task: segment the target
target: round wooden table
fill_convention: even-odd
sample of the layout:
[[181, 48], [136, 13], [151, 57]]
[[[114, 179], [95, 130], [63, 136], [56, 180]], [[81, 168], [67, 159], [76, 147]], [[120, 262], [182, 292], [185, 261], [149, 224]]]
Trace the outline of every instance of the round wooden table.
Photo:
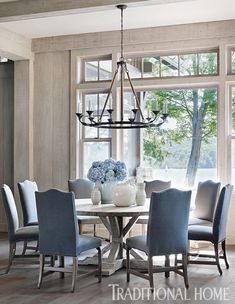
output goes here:
[[[103, 259], [102, 263], [103, 269], [102, 271], [104, 275], [110, 275], [123, 266], [123, 249], [126, 249], [126, 245], [124, 240], [130, 230], [136, 222], [140, 216], [147, 215], [149, 214], [149, 199], [147, 199], [144, 206], [138, 206], [134, 205], [129, 207], [117, 207], [113, 204], [109, 204], [93, 205], [90, 199], [76, 199], [76, 210], [78, 215], [95, 216], [99, 216], [104, 225], [109, 232], [111, 236], [111, 240], [109, 244], [102, 249], [102, 254], [109, 252], [108, 257]], [[88, 258], [81, 263], [83, 264], [94, 264], [94, 259]], [[134, 251], [130, 253], [137, 258], [142, 258]], [[124, 223], [124, 217], [125, 219], [125, 226]]]

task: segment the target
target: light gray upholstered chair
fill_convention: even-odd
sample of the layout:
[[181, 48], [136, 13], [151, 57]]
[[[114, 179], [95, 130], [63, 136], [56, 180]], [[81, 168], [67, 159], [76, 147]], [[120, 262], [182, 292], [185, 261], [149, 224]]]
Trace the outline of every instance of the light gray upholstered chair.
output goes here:
[[[185, 285], [188, 289], [187, 265], [188, 235], [188, 224], [190, 205], [191, 191], [183, 191], [172, 188], [161, 192], [153, 192], [151, 198], [147, 235], [136, 236], [126, 239], [127, 249], [127, 281], [129, 282], [130, 278], [130, 274], [134, 274], [150, 281], [150, 287], [153, 292], [153, 272], [165, 272], [165, 276], [169, 278], [169, 272], [174, 271], [179, 274], [184, 276]], [[143, 271], [139, 272], [131, 268], [130, 257], [130, 249], [136, 249], [145, 252], [148, 258], [148, 268], [144, 273]], [[182, 264], [180, 265], [170, 266], [169, 254], [182, 254]], [[152, 258], [155, 256], [165, 256], [165, 267], [159, 267], [154, 270]]]
[[[149, 198], [151, 197], [152, 192], [159, 192], [170, 188], [171, 186], [171, 181], [154, 180], [152, 181], [145, 181], [145, 185], [146, 197]], [[142, 224], [142, 234], [145, 234], [146, 232], [146, 226], [148, 223], [149, 216], [142, 216], [137, 220], [136, 224]]]
[[[94, 185], [91, 181], [84, 179], [80, 178], [75, 180], [70, 180], [68, 181], [68, 185], [69, 191], [74, 192], [75, 197], [76, 199], [91, 198], [91, 193], [94, 187]], [[96, 224], [102, 224], [102, 222], [99, 217], [95, 216], [79, 216], [81, 215], [77, 216], [79, 225], [79, 228], [80, 234], [83, 234], [83, 225], [93, 225], [93, 228], [94, 236], [96, 236]]]
[[[200, 259], [194, 260], [189, 259], [189, 263], [196, 264], [200, 264], [217, 265], [218, 270], [221, 276], [222, 274], [222, 270], [220, 266], [220, 258], [224, 259], [226, 268], [230, 268], [227, 260], [226, 249], [226, 228], [229, 208], [233, 187], [232, 185], [227, 185], [222, 188], [219, 198], [214, 217], [212, 226], [200, 225], [193, 225], [189, 226], [189, 230], [188, 235], [189, 240], [200, 241], [208, 241], [213, 243], [215, 255], [201, 254], [195, 254], [189, 253], [189, 257], [196, 255], [199, 259], [200, 257], [209, 258], [214, 258], [216, 262], [212, 261], [201, 261]], [[220, 255], [218, 249], [220, 242], [222, 246], [222, 255]]]
[[[36, 182], [34, 181], [24, 180], [26, 181], [20, 182], [18, 183], [18, 187], [23, 214], [24, 227], [25, 226], [33, 226], [38, 225], [37, 211], [36, 206], [35, 191], [39, 191]], [[28, 246], [27, 241], [25, 241], [24, 244], [23, 253], [21, 254], [25, 254], [26, 250], [29, 249], [33, 249], [37, 251], [38, 249], [38, 243], [36, 247]]]
[[220, 182], [213, 182], [212, 180], [208, 180], [203, 182], [199, 182], [196, 195], [195, 202], [195, 210], [193, 210], [193, 215], [189, 220], [189, 225], [204, 225], [211, 226], [213, 222], [215, 211], [216, 205], [218, 200], [221, 184]]
[[8, 186], [4, 184], [1, 189], [3, 199], [3, 203], [6, 215], [8, 226], [9, 251], [9, 259], [7, 268], [5, 273], [8, 273], [12, 264], [13, 259], [16, 257], [32, 257], [32, 255], [16, 255], [16, 243], [23, 241], [23, 242], [38, 241], [38, 226], [19, 227], [19, 222], [18, 215], [14, 198], [11, 190]]
[[[64, 192], [56, 189], [52, 189], [45, 192], [36, 192], [36, 202], [38, 215], [39, 229], [39, 241], [40, 263], [40, 268], [38, 284], [38, 288], [40, 289], [44, 270], [47, 270], [53, 272], [60, 272], [63, 276], [65, 272], [72, 273], [72, 292], [74, 291], [77, 277], [78, 263], [77, 258], [80, 253], [95, 248], [98, 250], [98, 269], [94, 271], [98, 274], [98, 280], [101, 281], [101, 241], [99, 238], [79, 235], [79, 229], [76, 215], [74, 194], [71, 192]], [[50, 256], [59, 256], [59, 266], [55, 268], [55, 265], [48, 266], [44, 266], [45, 255]], [[65, 257], [73, 257], [73, 267], [65, 267], [64, 262]], [[83, 277], [95, 272], [93, 271], [79, 277]]]

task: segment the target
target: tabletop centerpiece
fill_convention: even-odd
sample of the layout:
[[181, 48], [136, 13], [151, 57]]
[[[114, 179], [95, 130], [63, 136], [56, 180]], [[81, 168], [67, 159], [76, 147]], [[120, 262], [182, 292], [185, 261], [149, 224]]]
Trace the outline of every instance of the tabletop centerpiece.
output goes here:
[[123, 181], [127, 178], [127, 171], [126, 166], [124, 162], [114, 160], [114, 159], [110, 158], [103, 161], [96, 161], [92, 163], [92, 165], [89, 170], [87, 176], [89, 180], [93, 182], [99, 187], [101, 194], [101, 203], [103, 204], [112, 203], [112, 190], [113, 188], [118, 182]]

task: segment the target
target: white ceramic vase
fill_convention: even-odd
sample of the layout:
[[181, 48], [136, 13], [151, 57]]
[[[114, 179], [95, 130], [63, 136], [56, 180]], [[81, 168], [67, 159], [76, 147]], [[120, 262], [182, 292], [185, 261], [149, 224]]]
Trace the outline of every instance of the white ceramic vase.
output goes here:
[[137, 183], [136, 186], [136, 205], [143, 206], [145, 204], [146, 198], [145, 185], [144, 181], [143, 183]]
[[118, 207], [125, 207], [133, 205], [135, 203], [135, 199], [136, 195], [135, 187], [131, 185], [128, 183], [120, 183], [115, 186], [112, 191], [113, 204], [114, 204]]
[[114, 182], [106, 182], [100, 185], [99, 189], [101, 194], [101, 204], [108, 204], [112, 203], [112, 191], [113, 187], [118, 183], [116, 182], [112, 181]]
[[101, 199], [101, 195], [100, 191], [98, 187], [96, 187], [92, 190], [91, 195], [91, 200], [93, 204], [94, 205], [98, 205], [100, 203]]

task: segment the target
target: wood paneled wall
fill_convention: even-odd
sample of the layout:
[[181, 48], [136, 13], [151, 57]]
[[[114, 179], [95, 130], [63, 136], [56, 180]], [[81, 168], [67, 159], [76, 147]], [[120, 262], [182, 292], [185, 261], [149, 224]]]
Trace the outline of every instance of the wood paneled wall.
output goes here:
[[35, 57], [35, 68], [34, 72], [35, 76], [34, 91], [34, 178], [38, 185], [40, 190], [44, 190], [53, 187], [65, 190], [67, 189], [67, 182], [69, 178], [69, 158], [70, 152], [69, 150], [70, 140], [69, 136], [70, 132], [70, 51], [56, 52], [38, 54]]
[[[13, 140], [14, 142], [13, 133], [13, 122], [14, 90], [14, 63], [2, 63], [0, 66], [0, 186], [4, 183], [8, 184], [13, 191]], [[2, 197], [0, 194], [0, 231], [6, 231], [6, 225], [5, 212], [3, 208], [2, 201]]]

